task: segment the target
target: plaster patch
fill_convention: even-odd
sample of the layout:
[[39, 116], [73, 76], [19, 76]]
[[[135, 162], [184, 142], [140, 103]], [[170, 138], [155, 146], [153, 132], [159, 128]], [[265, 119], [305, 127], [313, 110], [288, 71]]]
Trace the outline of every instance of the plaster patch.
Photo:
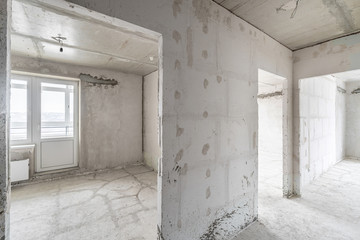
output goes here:
[[206, 111], [204, 111], [203, 116], [205, 118], [209, 117], [208, 116], [208, 112]]
[[179, 125], [177, 125], [176, 137], [178, 137], [182, 135], [184, 131], [184, 128], [179, 127]]
[[206, 172], [206, 176], [208, 179], [211, 175], [211, 170], [209, 169], [208, 168]]
[[182, 159], [184, 151], [182, 148], [176, 155], [175, 160], [174, 158], [175, 163], [177, 163]]
[[181, 68], [181, 64], [179, 60], [177, 58], [174, 65], [174, 67], [175, 69], [180, 70]]
[[205, 78], [203, 83], [204, 89], [206, 89], [209, 84], [208, 80], [206, 79]]
[[182, 12], [181, 11], [181, 5], [183, 1], [184, 0], [174, 0], [172, 7], [173, 11], [173, 16], [176, 17], [177, 17], [178, 13]]
[[211, 16], [210, 9], [211, 1], [205, 0], [193, 0], [192, 4], [195, 10], [195, 15], [200, 22], [203, 23], [208, 23], [208, 21]]
[[211, 190], [209, 186], [206, 190], [206, 199], [209, 199], [211, 195]]
[[174, 30], [172, 35], [173, 39], [177, 42], [175, 43], [179, 43], [181, 40], [181, 35], [178, 31]]
[[174, 94], [175, 99], [180, 99], [181, 97], [181, 93], [180, 92], [176, 90]]
[[202, 149], [202, 153], [203, 155], [207, 155], [207, 153], [210, 147], [210, 146], [208, 143], [204, 145]]
[[206, 59], [208, 58], [208, 54], [207, 50], [203, 50], [202, 52], [202, 56], [205, 60]]

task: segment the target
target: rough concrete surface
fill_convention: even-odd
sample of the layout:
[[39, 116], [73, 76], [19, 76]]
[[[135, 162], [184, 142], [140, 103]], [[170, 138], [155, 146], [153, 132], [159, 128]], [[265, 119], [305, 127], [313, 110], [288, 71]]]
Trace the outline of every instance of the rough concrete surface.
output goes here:
[[302, 197], [289, 199], [282, 198], [281, 186], [278, 184], [281, 180], [281, 173], [273, 168], [280, 163], [272, 162], [264, 169], [259, 162], [259, 220], [246, 229], [233, 240], [247, 240], [251, 239], [262, 240], [342, 240], [355, 240], [359, 239], [360, 233], [360, 206], [357, 201], [360, 197], [360, 161], [352, 160], [344, 160], [334, 166], [327, 172], [310, 184], [303, 188]]
[[356, 34], [350, 36], [341, 38], [327, 42], [311, 47], [300, 50], [293, 53], [293, 94], [293, 126], [294, 124], [293, 133], [294, 138], [293, 141], [294, 157], [293, 161], [294, 165], [294, 192], [301, 195], [301, 179], [302, 173], [306, 168], [301, 168], [300, 164], [301, 152], [299, 147], [301, 142], [300, 135], [300, 96], [299, 92], [300, 80], [306, 78], [350, 71], [360, 69], [360, 45], [359, 38], [360, 34]]
[[9, 107], [10, 71], [10, 30], [11, 8], [11, 0], [0, 0], [0, 72], [0, 240], [8, 239], [9, 231], [9, 217], [10, 197], [9, 162], [9, 111]]
[[[257, 217], [257, 101], [257, 71], [261, 68], [289, 79], [292, 75], [292, 52], [261, 32], [209, 0], [161, 0], [145, 1], [141, 0], [125, 1], [108, 0], [100, 4], [94, 0], [72, 0], [72, 2], [88, 8], [147, 28], [162, 34], [162, 75], [160, 79], [162, 92], [162, 136], [161, 193], [159, 235], [168, 240], [196, 239], [214, 231], [213, 239], [219, 239], [236, 233]], [[182, 136], [176, 136], [177, 128], [184, 128]], [[287, 144], [290, 150], [284, 155], [291, 156], [291, 140]], [[285, 121], [287, 129], [291, 129], [291, 121]], [[290, 110], [291, 101], [287, 101], [286, 109]], [[291, 99], [290, 94], [286, 91], [286, 99]], [[286, 110], [285, 117], [292, 113]], [[210, 177], [205, 176], [210, 170]], [[231, 213], [230, 218], [223, 218]], [[291, 133], [286, 136], [291, 139]], [[290, 169], [287, 174], [292, 175]], [[204, 84], [206, 78], [209, 82]]]
[[80, 240], [101, 239], [112, 240], [123, 239], [152, 240], [156, 239], [157, 193], [156, 173], [146, 167], [139, 165], [82, 176], [74, 176], [61, 179], [23, 186], [14, 187], [12, 194], [11, 219], [11, 240]]

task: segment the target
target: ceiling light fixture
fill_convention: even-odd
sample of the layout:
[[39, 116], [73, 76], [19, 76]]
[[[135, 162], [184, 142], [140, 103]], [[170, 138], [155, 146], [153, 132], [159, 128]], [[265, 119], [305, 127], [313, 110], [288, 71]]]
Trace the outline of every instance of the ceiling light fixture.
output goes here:
[[276, 8], [276, 12], [278, 13], [280, 11], [286, 11], [293, 10], [290, 18], [294, 18], [295, 15], [297, 11], [300, 0], [292, 0], [288, 2], [281, 5], [280, 7]]
[[154, 57], [152, 56], [149, 57], [150, 61], [154, 61]]
[[58, 42], [60, 46], [60, 52], [63, 52], [63, 43], [67, 38], [60, 35], [62, 34], [57, 34], [59, 35], [55, 37], [53, 35], [51, 38]]

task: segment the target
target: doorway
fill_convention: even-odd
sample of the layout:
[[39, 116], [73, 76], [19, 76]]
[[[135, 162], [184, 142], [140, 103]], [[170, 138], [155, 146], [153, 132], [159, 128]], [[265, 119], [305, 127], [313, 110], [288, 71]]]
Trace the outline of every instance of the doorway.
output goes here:
[[78, 147], [79, 143], [78, 124], [78, 82], [74, 81], [67, 81], [56, 79], [44, 78], [36, 76], [22, 75], [13, 74], [11, 82], [11, 93], [10, 110], [11, 114], [10, 131], [10, 136], [12, 145], [32, 144], [38, 146], [35, 157], [35, 172], [41, 172], [74, 167], [78, 166]]
[[[13, 1], [12, 20], [12, 91], [13, 102], [10, 107], [14, 113], [20, 109], [22, 116], [12, 124], [11, 164], [26, 162], [12, 169], [25, 169], [26, 177], [18, 177], [12, 186], [10, 235], [12, 239], [86, 239], [90, 236], [95, 239], [155, 239], [160, 215], [157, 206], [159, 193], [157, 168], [161, 158], [161, 96], [162, 92], [161, 35], [146, 29], [86, 9], [63, 1], [35, 3], [31, 1]], [[16, 102], [15, 90], [22, 90], [22, 103]]]
[[258, 124], [259, 133], [258, 146], [258, 156], [259, 178], [259, 195], [266, 193], [272, 194], [274, 193], [278, 196], [282, 196], [283, 192], [283, 169], [284, 161], [283, 157], [284, 135], [283, 117], [284, 101], [284, 86], [285, 78], [279, 76], [269, 72], [259, 69], [258, 74]]

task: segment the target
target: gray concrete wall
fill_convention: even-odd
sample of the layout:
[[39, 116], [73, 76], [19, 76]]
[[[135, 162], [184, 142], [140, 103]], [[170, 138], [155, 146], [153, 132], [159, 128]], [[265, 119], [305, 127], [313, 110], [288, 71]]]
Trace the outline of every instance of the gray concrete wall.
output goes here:
[[303, 171], [301, 173], [301, 184], [303, 186], [308, 184], [325, 172], [333, 165], [336, 163], [336, 133], [335, 129], [336, 125], [336, 113], [335, 109], [336, 93], [336, 81], [327, 76], [304, 79], [302, 79], [300, 85], [300, 142], [300, 166]]
[[337, 87], [336, 96], [336, 105], [335, 109], [336, 113], [336, 127], [335, 125], [336, 135], [335, 137], [336, 141], [336, 162], [338, 162], [344, 160], [346, 155], [346, 96], [348, 96], [344, 92], [345, 89], [346, 91], [346, 86], [344, 81], [337, 79], [336, 80]]
[[10, 74], [10, 36], [11, 2], [10, 0], [0, 0], [0, 73], [0, 239], [9, 239], [9, 228], [10, 222], [9, 218], [10, 198], [9, 155], [9, 110]]
[[353, 35], [341, 38], [301, 50], [295, 51], [293, 55], [293, 70], [294, 68], [293, 77], [293, 122], [294, 126], [293, 130], [294, 142], [293, 140], [294, 158], [294, 192], [301, 195], [301, 174], [305, 169], [300, 167], [300, 136], [299, 87], [299, 83], [300, 79], [337, 73], [360, 69], [360, 34]]
[[99, 77], [114, 79], [118, 81], [118, 85], [113, 87], [97, 86], [84, 82], [81, 83], [81, 152], [79, 164], [81, 168], [92, 170], [110, 168], [121, 166], [132, 163], [143, 162], [142, 149], [142, 77], [140, 76], [107, 70], [90, 68], [79, 66], [69, 65], [27, 58], [13, 57], [12, 62], [12, 69], [21, 71], [67, 77], [73, 77], [78, 78], [80, 73], [84, 73]]
[[346, 83], [347, 94], [346, 97], [346, 157], [349, 158], [360, 159], [360, 101], [360, 93], [351, 93], [355, 90], [360, 88], [360, 84], [359, 80], [354, 82], [350, 82]]
[[[144, 160], [145, 164], [158, 171], [158, 162], [161, 155], [160, 141], [159, 114], [159, 97], [158, 70], [148, 75], [143, 77], [143, 148]], [[181, 134], [182, 129], [179, 129], [178, 135]]]
[[[162, 34], [161, 70], [160, 85], [161, 90], [162, 144], [163, 153], [159, 178], [159, 238], [175, 240], [182, 239], [221, 239], [232, 236], [257, 218], [257, 140], [258, 136], [257, 111], [257, 73], [259, 68], [292, 80], [292, 52], [262, 32], [256, 29], [210, 0], [155, 0], [151, 1], [135, 0], [131, 1], [106, 0], [101, 2], [94, 0], [72, 0], [72, 2], [102, 13], [142, 26]], [[291, 116], [291, 80], [284, 90], [287, 105], [284, 111], [285, 116]], [[287, 148], [285, 159], [291, 159], [291, 134], [287, 134]], [[285, 170], [288, 179], [287, 183], [291, 186], [292, 171], [290, 162]], [[285, 129], [291, 129], [291, 118], [287, 118]], [[77, 6], [69, 7], [70, 11], [77, 11]], [[176, 135], [178, 127], [183, 129], [181, 134]]]

